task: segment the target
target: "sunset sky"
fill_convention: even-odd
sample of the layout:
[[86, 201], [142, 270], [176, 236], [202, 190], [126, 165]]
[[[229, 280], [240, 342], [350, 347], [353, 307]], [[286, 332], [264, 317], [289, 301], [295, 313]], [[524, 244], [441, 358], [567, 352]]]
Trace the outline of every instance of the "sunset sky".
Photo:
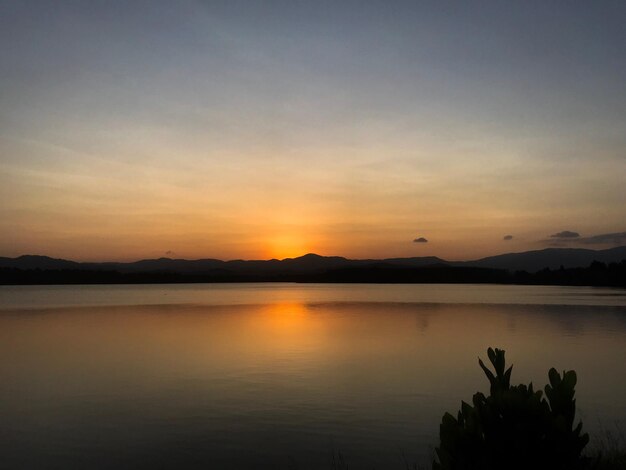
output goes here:
[[626, 1], [516, 2], [368, 1], [7, 1], [0, 1], [0, 256], [38, 254], [80, 260], [130, 260], [153, 257], [200, 258], [285, 258], [310, 252], [359, 258], [432, 255], [450, 259], [469, 259], [506, 252], [567, 245], [598, 249], [626, 243]]

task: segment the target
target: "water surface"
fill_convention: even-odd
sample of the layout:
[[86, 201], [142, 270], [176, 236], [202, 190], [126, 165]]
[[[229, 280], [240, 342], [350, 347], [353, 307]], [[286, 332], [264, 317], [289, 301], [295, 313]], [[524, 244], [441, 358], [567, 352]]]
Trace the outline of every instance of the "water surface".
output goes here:
[[461, 399], [469, 400], [474, 392], [489, 389], [476, 361], [489, 345], [505, 348], [514, 366], [513, 380], [545, 385], [548, 367], [577, 370], [579, 415], [590, 432], [622, 425], [626, 420], [626, 291], [613, 289], [509, 286], [227, 284], [208, 285], [0, 287], [0, 465], [4, 468], [330, 468], [331, 454], [340, 450], [352, 468], [404, 468], [403, 458], [425, 465], [431, 458], [442, 413], [458, 409]]

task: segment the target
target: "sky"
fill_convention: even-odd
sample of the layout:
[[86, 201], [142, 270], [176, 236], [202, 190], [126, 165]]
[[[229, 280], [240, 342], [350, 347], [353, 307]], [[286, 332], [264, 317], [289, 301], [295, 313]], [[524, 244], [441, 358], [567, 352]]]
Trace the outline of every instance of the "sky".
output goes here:
[[626, 1], [526, 1], [522, 2], [370, 1], [56, 1], [0, 0], [0, 256], [39, 254], [78, 260], [132, 260], [151, 257], [245, 259], [286, 258], [312, 253], [360, 258], [431, 256], [462, 260], [508, 252], [563, 246], [603, 249], [626, 243]]

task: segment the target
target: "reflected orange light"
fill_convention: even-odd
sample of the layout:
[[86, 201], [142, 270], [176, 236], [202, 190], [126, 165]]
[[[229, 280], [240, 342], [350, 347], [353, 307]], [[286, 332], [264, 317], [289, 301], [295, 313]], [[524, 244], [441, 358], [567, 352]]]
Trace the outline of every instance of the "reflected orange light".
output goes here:
[[263, 322], [272, 333], [277, 334], [283, 334], [292, 335], [308, 328], [311, 321], [310, 315], [305, 305], [301, 303], [278, 303], [265, 306], [263, 313]]
[[326, 326], [317, 315], [314, 315], [304, 303], [283, 302], [263, 306], [255, 317], [253, 330], [255, 334], [250, 343], [255, 345], [255, 351], [257, 355], [266, 354], [278, 358], [289, 352], [300, 351], [310, 351], [320, 347], [322, 343], [326, 341]]

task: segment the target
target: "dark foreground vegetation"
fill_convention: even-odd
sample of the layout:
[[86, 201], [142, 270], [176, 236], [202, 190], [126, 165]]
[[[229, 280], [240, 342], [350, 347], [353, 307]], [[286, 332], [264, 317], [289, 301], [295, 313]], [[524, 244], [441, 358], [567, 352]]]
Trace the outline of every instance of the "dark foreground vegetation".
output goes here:
[[286, 271], [282, 272], [258, 272], [230, 271], [226, 269], [217, 269], [200, 272], [184, 273], [167, 270], [129, 272], [101, 269], [34, 269], [0, 268], [0, 284], [7, 285], [68, 284], [131, 284], [176, 283], [238, 282], [369, 283], [482, 283], [536, 285], [597, 286], [626, 287], [626, 259], [618, 263], [604, 263], [595, 261], [585, 268], [576, 268], [544, 269], [534, 273], [522, 271], [463, 266], [436, 265], [421, 267], [408, 267], [384, 264], [375, 264], [353, 267], [326, 269], [313, 272], [302, 273]]
[[490, 383], [490, 394], [486, 396], [480, 392], [473, 395], [472, 404], [464, 402], [456, 417], [447, 412], [443, 417], [440, 429], [440, 446], [436, 449], [438, 460], [433, 463], [433, 470], [445, 470], [478, 469], [493, 470], [507, 468], [514, 470], [537, 468], [582, 470], [590, 467], [590, 459], [583, 456], [582, 452], [589, 441], [589, 435], [582, 432], [582, 422], [575, 424], [576, 401], [574, 397], [577, 378], [575, 371], [564, 371], [562, 377], [553, 367], [549, 372], [549, 384], [545, 386], [545, 397], [541, 390], [534, 390], [533, 384], [510, 386], [512, 367], [505, 369], [505, 354], [503, 350], [488, 348], [488, 356], [494, 370], [487, 368], [480, 359], [479, 363]]
[[504, 469], [597, 470], [626, 469], [626, 452], [620, 445], [624, 445], [609, 432], [601, 442], [603, 446], [585, 454], [585, 448], [589, 441], [589, 435], [583, 432], [583, 422], [575, 423], [576, 401], [574, 397], [577, 378], [575, 371], [564, 371], [562, 376], [552, 367], [548, 373], [549, 383], [544, 387], [545, 395], [530, 384], [511, 385], [512, 366], [506, 369], [504, 350], [488, 348], [488, 355], [493, 371], [479, 359], [479, 364], [490, 382], [489, 396], [479, 392], [473, 396], [471, 404], [463, 402], [455, 417], [449, 413], [444, 414], [440, 428], [440, 443], [436, 450], [436, 458], [433, 464], [433, 470], [489, 470]]

